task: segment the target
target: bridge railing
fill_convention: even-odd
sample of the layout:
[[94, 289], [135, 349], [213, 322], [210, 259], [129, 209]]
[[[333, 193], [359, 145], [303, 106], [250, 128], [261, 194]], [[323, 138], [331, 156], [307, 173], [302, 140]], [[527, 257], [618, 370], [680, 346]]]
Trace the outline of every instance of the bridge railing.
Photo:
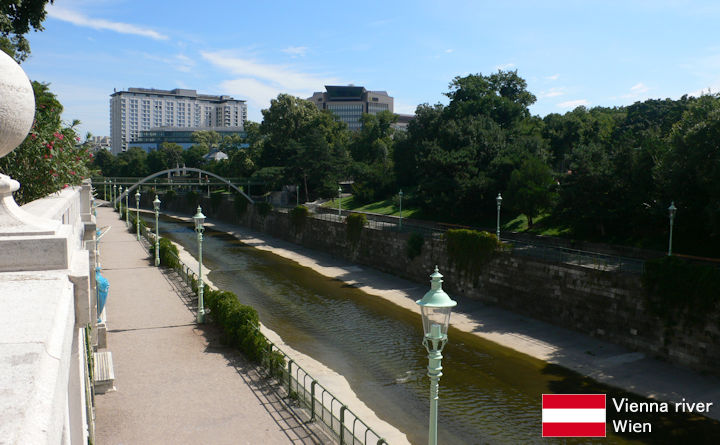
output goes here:
[[[269, 348], [269, 352], [277, 352], [282, 356], [284, 365], [280, 371], [274, 375], [286, 393], [287, 399], [295, 402], [306, 410], [311, 422], [317, 421], [327, 433], [336, 438], [341, 445], [387, 445], [386, 441], [308, 372], [294, 361], [287, 353], [264, 336]], [[198, 278], [194, 270], [173, 253], [174, 258], [179, 266], [176, 270], [186, 284], [191, 288]], [[140, 230], [143, 246], [149, 251], [155, 240], [155, 235], [151, 228], [141, 225]], [[262, 363], [264, 369], [269, 373], [271, 368], [270, 363]]]

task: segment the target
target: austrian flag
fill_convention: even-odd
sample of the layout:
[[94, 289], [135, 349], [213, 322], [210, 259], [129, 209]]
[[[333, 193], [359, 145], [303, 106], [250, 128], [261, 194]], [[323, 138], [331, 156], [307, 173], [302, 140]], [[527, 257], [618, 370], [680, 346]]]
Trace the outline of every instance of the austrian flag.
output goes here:
[[606, 394], [542, 394], [542, 437], [606, 437]]

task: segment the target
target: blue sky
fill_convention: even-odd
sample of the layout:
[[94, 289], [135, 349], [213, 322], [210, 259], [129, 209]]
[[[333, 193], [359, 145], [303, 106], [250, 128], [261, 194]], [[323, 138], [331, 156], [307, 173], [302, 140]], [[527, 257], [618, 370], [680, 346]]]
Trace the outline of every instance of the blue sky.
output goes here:
[[698, 95], [707, 90], [720, 91], [720, 1], [591, 1], [409, 1], [239, 1], [58, 0], [49, 8], [44, 31], [28, 34], [33, 54], [22, 66], [31, 79], [50, 83], [65, 107], [64, 120], [81, 119], [80, 131], [109, 136], [109, 96], [114, 90], [141, 87], [165, 89], [189, 88], [205, 94], [228, 94], [248, 101], [249, 120], [261, 121], [261, 111], [279, 92], [307, 97], [327, 84], [356, 84], [372, 90], [385, 90], [395, 98], [395, 112], [412, 113], [419, 103], [448, 103], [443, 94], [454, 76], [476, 73], [489, 74], [500, 69], [516, 69], [539, 100], [531, 108], [532, 114], [564, 113], [579, 105], [594, 106], [624, 105], [649, 98], [677, 98], [685, 94]]

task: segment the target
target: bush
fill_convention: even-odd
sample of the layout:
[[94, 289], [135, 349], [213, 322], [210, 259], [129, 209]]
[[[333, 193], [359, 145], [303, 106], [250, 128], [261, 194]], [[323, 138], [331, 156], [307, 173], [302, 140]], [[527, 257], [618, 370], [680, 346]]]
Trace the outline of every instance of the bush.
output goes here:
[[[130, 225], [128, 230], [132, 233], [137, 233], [137, 222], [138, 224], [136, 213], [138, 213], [131, 210], [130, 213], [129, 217], [130, 221]], [[141, 218], [139, 222], [141, 228], [141, 232], [147, 227], [145, 223]]]
[[264, 218], [264, 217], [268, 215], [273, 208], [271, 204], [268, 202], [262, 201], [260, 202], [256, 202], [255, 205], [257, 211], [260, 216]]
[[413, 259], [418, 256], [422, 253], [422, 248], [424, 244], [424, 238], [422, 234], [416, 233], [412, 233], [407, 241], [406, 250], [407, 255], [409, 259]]
[[346, 217], [347, 231], [347, 238], [352, 244], [356, 244], [360, 240], [360, 236], [363, 228], [367, 220], [366, 215], [362, 213], [351, 213]]
[[291, 210], [290, 215], [291, 222], [295, 230], [295, 233], [301, 232], [305, 225], [308, 215], [309, 211], [307, 207], [300, 205]]
[[[179, 253], [177, 248], [169, 239], [161, 237], [159, 240], [159, 252], [160, 264], [167, 267], [175, 269], [179, 269], [181, 266], [178, 259]], [[154, 243], [151, 247], [152, 256], [154, 256]]]
[[493, 255], [498, 249], [500, 245], [496, 236], [486, 231], [479, 231], [464, 229], [452, 229], [447, 231], [445, 235], [447, 246], [448, 257], [453, 264], [463, 273], [477, 277], [481, 271], [481, 267], [491, 259]]
[[707, 314], [715, 310], [720, 299], [718, 292], [720, 285], [720, 270], [716, 267], [694, 264], [674, 256], [665, 257], [646, 261], [642, 278], [643, 286], [647, 292], [649, 309], [654, 313], [665, 320], [667, 324], [672, 324], [676, 321], [674, 317], [683, 317], [686, 322], [701, 324], [705, 319]]

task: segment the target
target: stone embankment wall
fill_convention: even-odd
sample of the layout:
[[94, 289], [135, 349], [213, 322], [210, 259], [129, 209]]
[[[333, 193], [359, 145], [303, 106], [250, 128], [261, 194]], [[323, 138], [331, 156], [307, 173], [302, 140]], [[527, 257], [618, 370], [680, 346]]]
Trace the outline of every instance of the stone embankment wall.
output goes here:
[[[440, 236], [426, 238], [420, 255], [411, 260], [406, 253], [409, 234], [365, 228], [357, 242], [348, 241], [346, 224], [309, 218], [301, 230], [294, 228], [288, 213], [272, 212], [262, 218], [251, 206], [239, 217], [232, 201], [225, 200], [213, 209], [210, 200], [203, 198], [200, 203], [206, 215], [237, 224], [313, 249], [321, 251], [426, 285], [433, 267], [437, 264], [444, 276], [444, 288], [462, 302], [462, 298], [477, 300], [558, 325], [704, 372], [720, 374], [720, 313], [707, 314], [704, 322], [684, 322], [671, 326], [648, 309], [648, 299], [639, 275], [600, 270], [568, 264], [547, 262], [505, 253], [498, 254], [484, 268], [480, 276], [469, 276], [456, 268], [448, 258], [444, 239]], [[169, 205], [171, 210], [190, 213], [194, 208], [179, 199]]]

